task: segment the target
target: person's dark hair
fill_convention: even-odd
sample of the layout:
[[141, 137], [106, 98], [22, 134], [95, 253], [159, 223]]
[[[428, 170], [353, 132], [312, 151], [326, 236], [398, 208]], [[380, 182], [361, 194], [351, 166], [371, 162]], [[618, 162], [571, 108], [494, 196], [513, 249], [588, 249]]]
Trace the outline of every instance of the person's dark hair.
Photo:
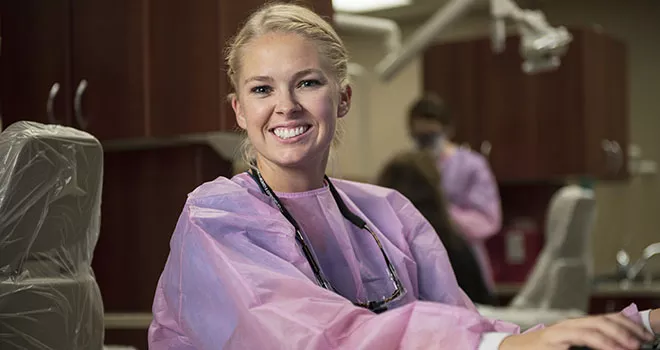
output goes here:
[[394, 189], [398, 191], [413, 203], [416, 207], [430, 222], [444, 242], [453, 239], [455, 229], [450, 221], [442, 193], [439, 187], [441, 179], [440, 174], [437, 169], [432, 155], [425, 151], [412, 151], [400, 153], [389, 161], [380, 173], [377, 180], [378, 185]]
[[422, 118], [437, 121], [444, 127], [449, 127], [453, 126], [453, 121], [450, 110], [445, 101], [438, 96], [432, 93], [428, 93], [419, 99], [410, 106], [408, 115], [409, 123], [416, 119]]
[[387, 163], [377, 178], [378, 185], [396, 190], [408, 199], [420, 212], [431, 225], [447, 250], [447, 253], [459, 285], [473, 302], [486, 305], [495, 305], [496, 301], [486, 285], [485, 280], [473, 250], [450, 219], [448, 207], [440, 185], [442, 176], [437, 168], [434, 156], [426, 151], [409, 151], [399, 154]]

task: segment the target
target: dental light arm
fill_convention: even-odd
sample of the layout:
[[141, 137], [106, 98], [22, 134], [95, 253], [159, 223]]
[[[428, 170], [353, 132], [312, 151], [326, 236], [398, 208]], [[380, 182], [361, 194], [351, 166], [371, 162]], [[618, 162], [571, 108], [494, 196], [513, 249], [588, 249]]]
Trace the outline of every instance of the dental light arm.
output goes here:
[[512, 0], [491, 0], [491, 13], [494, 25], [492, 32], [493, 50], [498, 53], [504, 51], [506, 38], [505, 23], [506, 18], [512, 19], [517, 25], [520, 36], [520, 53], [524, 60], [522, 67], [523, 71], [530, 74], [556, 69], [560, 64], [560, 57], [566, 54], [568, 46], [572, 40], [571, 34], [562, 26], [554, 28], [549, 25], [541, 11], [525, 10], [520, 9]]
[[[508, 17], [516, 23], [521, 37], [520, 50], [521, 56], [525, 59], [522, 68], [528, 74], [554, 69], [560, 65], [560, 57], [564, 55], [572, 38], [569, 32], [563, 27], [553, 28], [547, 22], [544, 15], [540, 11], [522, 10], [511, 0], [490, 0], [492, 17], [494, 25], [492, 31], [493, 48], [496, 53], [504, 50], [505, 34], [505, 21]], [[462, 16], [477, 0], [451, 0], [442, 7], [424, 24], [413, 33], [410, 39], [405, 42], [401, 49], [391, 52], [375, 66], [375, 71], [384, 81], [389, 81], [415, 57], [435, 41], [440, 33]]]
[[396, 51], [391, 52], [375, 66], [375, 71], [383, 80], [388, 81], [392, 79], [405, 66], [437, 38], [438, 34], [445, 30], [451, 24], [463, 15], [476, 0], [449, 0], [446, 4], [433, 14], [433, 16], [413, 33], [410, 39], [405, 42], [402, 48]]

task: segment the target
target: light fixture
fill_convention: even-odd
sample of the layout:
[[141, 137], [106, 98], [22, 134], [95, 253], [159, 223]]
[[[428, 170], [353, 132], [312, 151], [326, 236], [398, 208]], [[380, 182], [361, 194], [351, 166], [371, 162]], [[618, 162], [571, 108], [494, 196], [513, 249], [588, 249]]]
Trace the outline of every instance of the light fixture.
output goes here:
[[412, 0], [332, 0], [334, 10], [341, 12], [356, 12], [354, 13], [374, 11], [409, 5], [412, 3]]
[[[505, 34], [504, 20], [511, 19], [516, 22], [521, 39], [519, 51], [523, 59], [522, 69], [525, 73], [533, 74], [555, 69], [559, 66], [561, 57], [565, 55], [572, 38], [567, 29], [563, 27], [553, 27], [547, 22], [543, 13], [539, 11], [525, 10], [518, 7], [514, 0], [490, 0], [492, 18], [494, 22], [492, 37], [492, 49], [497, 53], [503, 51]], [[438, 39], [439, 34], [443, 32], [452, 24], [465, 15], [478, 0], [447, 0], [425, 23], [412, 33], [400, 49], [390, 51], [375, 67], [376, 72], [384, 81], [389, 81], [424, 50]]]

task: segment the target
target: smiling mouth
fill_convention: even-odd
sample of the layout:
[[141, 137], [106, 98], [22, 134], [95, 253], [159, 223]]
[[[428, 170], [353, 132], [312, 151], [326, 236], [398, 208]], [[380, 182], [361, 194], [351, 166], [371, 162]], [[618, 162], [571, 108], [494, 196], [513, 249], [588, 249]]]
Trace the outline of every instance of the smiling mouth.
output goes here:
[[277, 137], [284, 140], [293, 138], [301, 135], [306, 133], [310, 128], [309, 124], [304, 126], [292, 127], [281, 127], [275, 128], [271, 130]]

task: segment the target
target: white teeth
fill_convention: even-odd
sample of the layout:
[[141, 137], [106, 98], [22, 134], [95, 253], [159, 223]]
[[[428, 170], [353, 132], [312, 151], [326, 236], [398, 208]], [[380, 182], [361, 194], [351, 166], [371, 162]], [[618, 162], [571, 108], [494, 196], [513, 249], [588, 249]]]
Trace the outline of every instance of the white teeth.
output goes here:
[[298, 126], [300, 127], [290, 128], [277, 128], [273, 131], [278, 137], [282, 139], [286, 139], [294, 137], [299, 135], [305, 132], [308, 128], [308, 126]]

